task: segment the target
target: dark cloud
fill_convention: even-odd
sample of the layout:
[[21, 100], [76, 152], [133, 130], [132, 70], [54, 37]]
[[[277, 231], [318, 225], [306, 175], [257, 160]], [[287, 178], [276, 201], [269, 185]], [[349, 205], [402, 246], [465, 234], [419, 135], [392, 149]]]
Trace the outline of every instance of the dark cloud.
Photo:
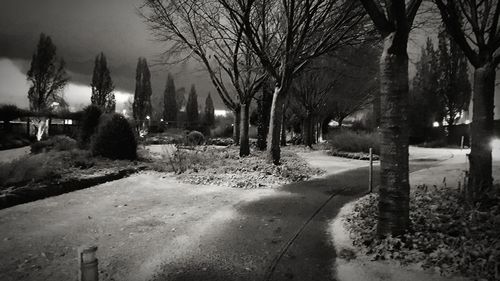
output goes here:
[[[206, 74], [198, 71], [195, 63], [172, 66], [153, 66], [155, 62], [159, 60], [162, 49], [162, 44], [153, 40], [145, 24], [137, 13], [142, 1], [135, 0], [18, 0], [4, 2], [0, 11], [0, 56], [14, 60], [22, 72], [26, 73], [33, 52], [40, 34], [45, 33], [51, 37], [58, 49], [58, 55], [64, 58], [72, 77], [72, 82], [84, 85], [89, 85], [94, 58], [101, 51], [106, 54], [117, 89], [126, 92], [133, 93], [135, 85], [135, 69], [138, 57], [142, 56], [147, 58], [151, 66], [153, 90], [156, 93], [162, 93], [168, 71], [173, 73], [178, 87], [189, 88], [191, 83], [196, 84], [201, 101], [209, 91], [215, 92]], [[216, 103], [219, 108], [223, 107], [222, 103], [217, 98]]]

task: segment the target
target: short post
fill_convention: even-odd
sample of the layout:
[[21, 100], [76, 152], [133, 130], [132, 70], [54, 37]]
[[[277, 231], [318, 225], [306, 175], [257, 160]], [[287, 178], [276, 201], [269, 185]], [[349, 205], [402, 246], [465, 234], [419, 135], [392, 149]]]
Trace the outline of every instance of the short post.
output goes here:
[[79, 281], [98, 281], [98, 261], [96, 257], [97, 246], [83, 246], [78, 249], [79, 260], [80, 264], [79, 273]]
[[369, 193], [372, 193], [373, 187], [373, 150], [370, 146], [369, 151]]
[[462, 134], [461, 141], [461, 145], [460, 146], [463, 151], [464, 145], [464, 137]]

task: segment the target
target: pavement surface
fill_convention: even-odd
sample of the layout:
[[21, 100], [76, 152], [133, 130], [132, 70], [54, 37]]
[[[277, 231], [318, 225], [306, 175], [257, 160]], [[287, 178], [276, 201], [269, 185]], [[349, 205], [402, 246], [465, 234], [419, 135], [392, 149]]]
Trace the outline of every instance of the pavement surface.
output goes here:
[[[328, 228], [342, 206], [366, 193], [368, 168], [365, 161], [332, 157], [317, 151], [300, 155], [313, 165], [325, 169], [328, 175], [303, 182], [286, 185], [276, 189], [262, 189], [246, 190], [222, 187], [181, 184], [168, 176], [149, 172], [82, 190], [6, 209], [0, 211], [0, 280], [75, 280], [78, 272], [77, 248], [82, 245], [97, 245], [101, 280], [336, 280], [335, 245], [331, 240]], [[424, 160], [415, 153], [410, 166], [412, 171], [428, 168], [452, 157], [450, 153], [434, 153], [426, 151], [435, 158]]]
[[9, 162], [18, 158], [22, 156], [30, 153], [30, 146], [26, 146], [24, 147], [19, 148], [4, 150], [0, 150], [0, 163], [5, 162]]

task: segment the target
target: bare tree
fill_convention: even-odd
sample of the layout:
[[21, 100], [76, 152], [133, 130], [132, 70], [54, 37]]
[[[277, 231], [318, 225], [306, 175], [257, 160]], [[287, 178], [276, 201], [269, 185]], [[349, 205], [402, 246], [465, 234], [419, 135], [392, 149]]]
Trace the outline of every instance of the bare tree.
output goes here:
[[378, 220], [377, 231], [379, 236], [394, 235], [402, 235], [409, 226], [409, 189], [408, 150], [409, 132], [407, 122], [408, 92], [409, 91], [408, 62], [407, 48], [409, 35], [414, 19], [422, 0], [411, 0], [407, 3], [403, 0], [360, 0], [369, 15], [384, 41], [384, 47], [380, 62], [380, 80], [381, 114], [380, 126], [381, 146], [381, 177]]
[[469, 197], [475, 201], [482, 199], [491, 188], [493, 183], [492, 172], [492, 149], [489, 143], [493, 136], [494, 116], [494, 97], [496, 70], [500, 62], [500, 26], [499, 22], [500, 10], [500, 0], [486, 0], [482, 1], [470, 0], [435, 0], [447, 31], [464, 53], [474, 68], [473, 105], [473, 118], [471, 126], [471, 152], [469, 156], [469, 181], [468, 186], [470, 190]]
[[325, 108], [321, 111], [323, 119], [328, 122], [333, 119], [339, 124], [340, 129], [344, 120], [348, 117], [369, 105], [372, 102], [376, 92], [378, 91], [377, 87], [379, 70], [378, 62], [380, 55], [380, 45], [375, 42], [367, 42], [355, 47], [344, 48], [332, 56], [324, 56], [322, 63], [322, 71], [326, 73], [331, 77], [336, 77], [342, 83], [335, 83], [330, 91]]
[[330, 77], [329, 73], [325, 72], [324, 69], [317, 68], [315, 69], [309, 69], [305, 71], [295, 79], [292, 88], [292, 96], [297, 109], [294, 111], [302, 113], [303, 123], [303, 130], [302, 134], [303, 138], [303, 143], [307, 146], [311, 147], [314, 142], [314, 135], [315, 121], [321, 112], [325, 108], [328, 97], [338, 77]]
[[31, 85], [28, 92], [30, 110], [40, 113], [41, 117], [34, 122], [37, 129], [37, 139], [40, 140], [44, 134], [48, 132], [49, 120], [42, 116], [53, 109], [53, 105], [59, 105], [65, 102], [60, 93], [66, 85], [69, 79], [65, 70], [65, 65], [64, 60], [57, 58], [56, 53], [56, 47], [53, 43], [50, 37], [42, 33], [40, 36], [36, 49], [32, 57], [30, 68], [27, 74], [27, 80]]
[[295, 76], [313, 59], [361, 37], [357, 31], [361, 28], [360, 23], [364, 17], [359, 5], [356, 1], [333, 0], [329, 1], [314, 0], [219, 0], [227, 11], [233, 21], [244, 27], [245, 37], [253, 51], [258, 57], [263, 67], [275, 81], [268, 137], [268, 157], [275, 165], [280, 163], [280, 135], [284, 100]]
[[250, 153], [248, 132], [249, 122], [249, 107], [253, 97], [261, 85], [265, 74], [258, 68], [258, 62], [244, 40], [243, 32], [244, 26], [233, 21], [227, 16], [216, 1], [188, 0], [177, 1], [167, 0], [148, 0], [144, 2], [143, 15], [158, 40], [168, 42], [170, 46], [166, 53], [169, 57], [185, 56], [185, 58], [194, 58], [203, 64], [209, 74], [211, 81], [225, 105], [234, 112], [235, 118], [234, 126], [235, 130], [235, 136], [240, 135], [235, 141], [240, 143], [240, 155], [245, 156]]

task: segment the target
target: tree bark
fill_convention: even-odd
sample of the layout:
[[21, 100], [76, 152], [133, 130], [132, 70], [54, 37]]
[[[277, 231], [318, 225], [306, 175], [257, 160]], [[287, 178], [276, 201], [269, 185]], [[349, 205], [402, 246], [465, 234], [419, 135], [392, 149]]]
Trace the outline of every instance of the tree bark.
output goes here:
[[279, 87], [275, 87], [273, 98], [271, 106], [271, 110], [268, 135], [267, 140], [267, 144], [268, 146], [267, 151], [267, 155], [268, 161], [273, 163], [276, 165], [280, 165], [280, 144], [281, 126], [283, 110], [283, 105], [284, 101], [283, 96], [284, 95], [283, 88]]
[[240, 120], [241, 116], [240, 115], [241, 109], [238, 107], [237, 109], [233, 110], [233, 140], [235, 145], [239, 145], [240, 135]]
[[394, 33], [384, 38], [384, 50], [380, 62], [381, 121], [380, 128], [380, 148], [381, 174], [379, 205], [379, 212], [377, 232], [380, 237], [390, 235], [397, 236], [403, 234], [409, 226], [409, 189], [408, 154], [408, 143], [409, 133], [407, 123], [408, 91], [408, 58], [405, 46], [400, 46], [394, 41]]
[[281, 134], [281, 138], [280, 140], [281, 146], [286, 146], [286, 124], [284, 111], [283, 110], [282, 119]]
[[269, 119], [273, 94], [270, 90], [267, 83], [264, 83], [262, 87], [262, 96], [258, 103], [258, 114], [259, 114], [258, 118], [257, 139], [257, 146], [260, 151], [265, 151], [267, 147], [267, 137], [269, 125]]
[[313, 140], [311, 139], [313, 138], [312, 133], [312, 119], [310, 115], [311, 114], [307, 114], [304, 120], [303, 129], [303, 139], [304, 145], [308, 147], [312, 147]]
[[473, 119], [471, 125], [471, 152], [469, 156], [469, 177], [468, 186], [469, 192], [468, 197], [475, 202], [484, 198], [487, 192], [491, 190], [493, 181], [492, 174], [492, 149], [489, 142], [493, 139], [494, 120], [494, 98], [495, 80], [496, 74], [495, 67], [489, 64], [486, 64], [481, 67], [475, 69], [474, 78], [473, 103]]
[[249, 104], [241, 104], [241, 108], [240, 129], [240, 157], [248, 156], [250, 154], [249, 135]]

